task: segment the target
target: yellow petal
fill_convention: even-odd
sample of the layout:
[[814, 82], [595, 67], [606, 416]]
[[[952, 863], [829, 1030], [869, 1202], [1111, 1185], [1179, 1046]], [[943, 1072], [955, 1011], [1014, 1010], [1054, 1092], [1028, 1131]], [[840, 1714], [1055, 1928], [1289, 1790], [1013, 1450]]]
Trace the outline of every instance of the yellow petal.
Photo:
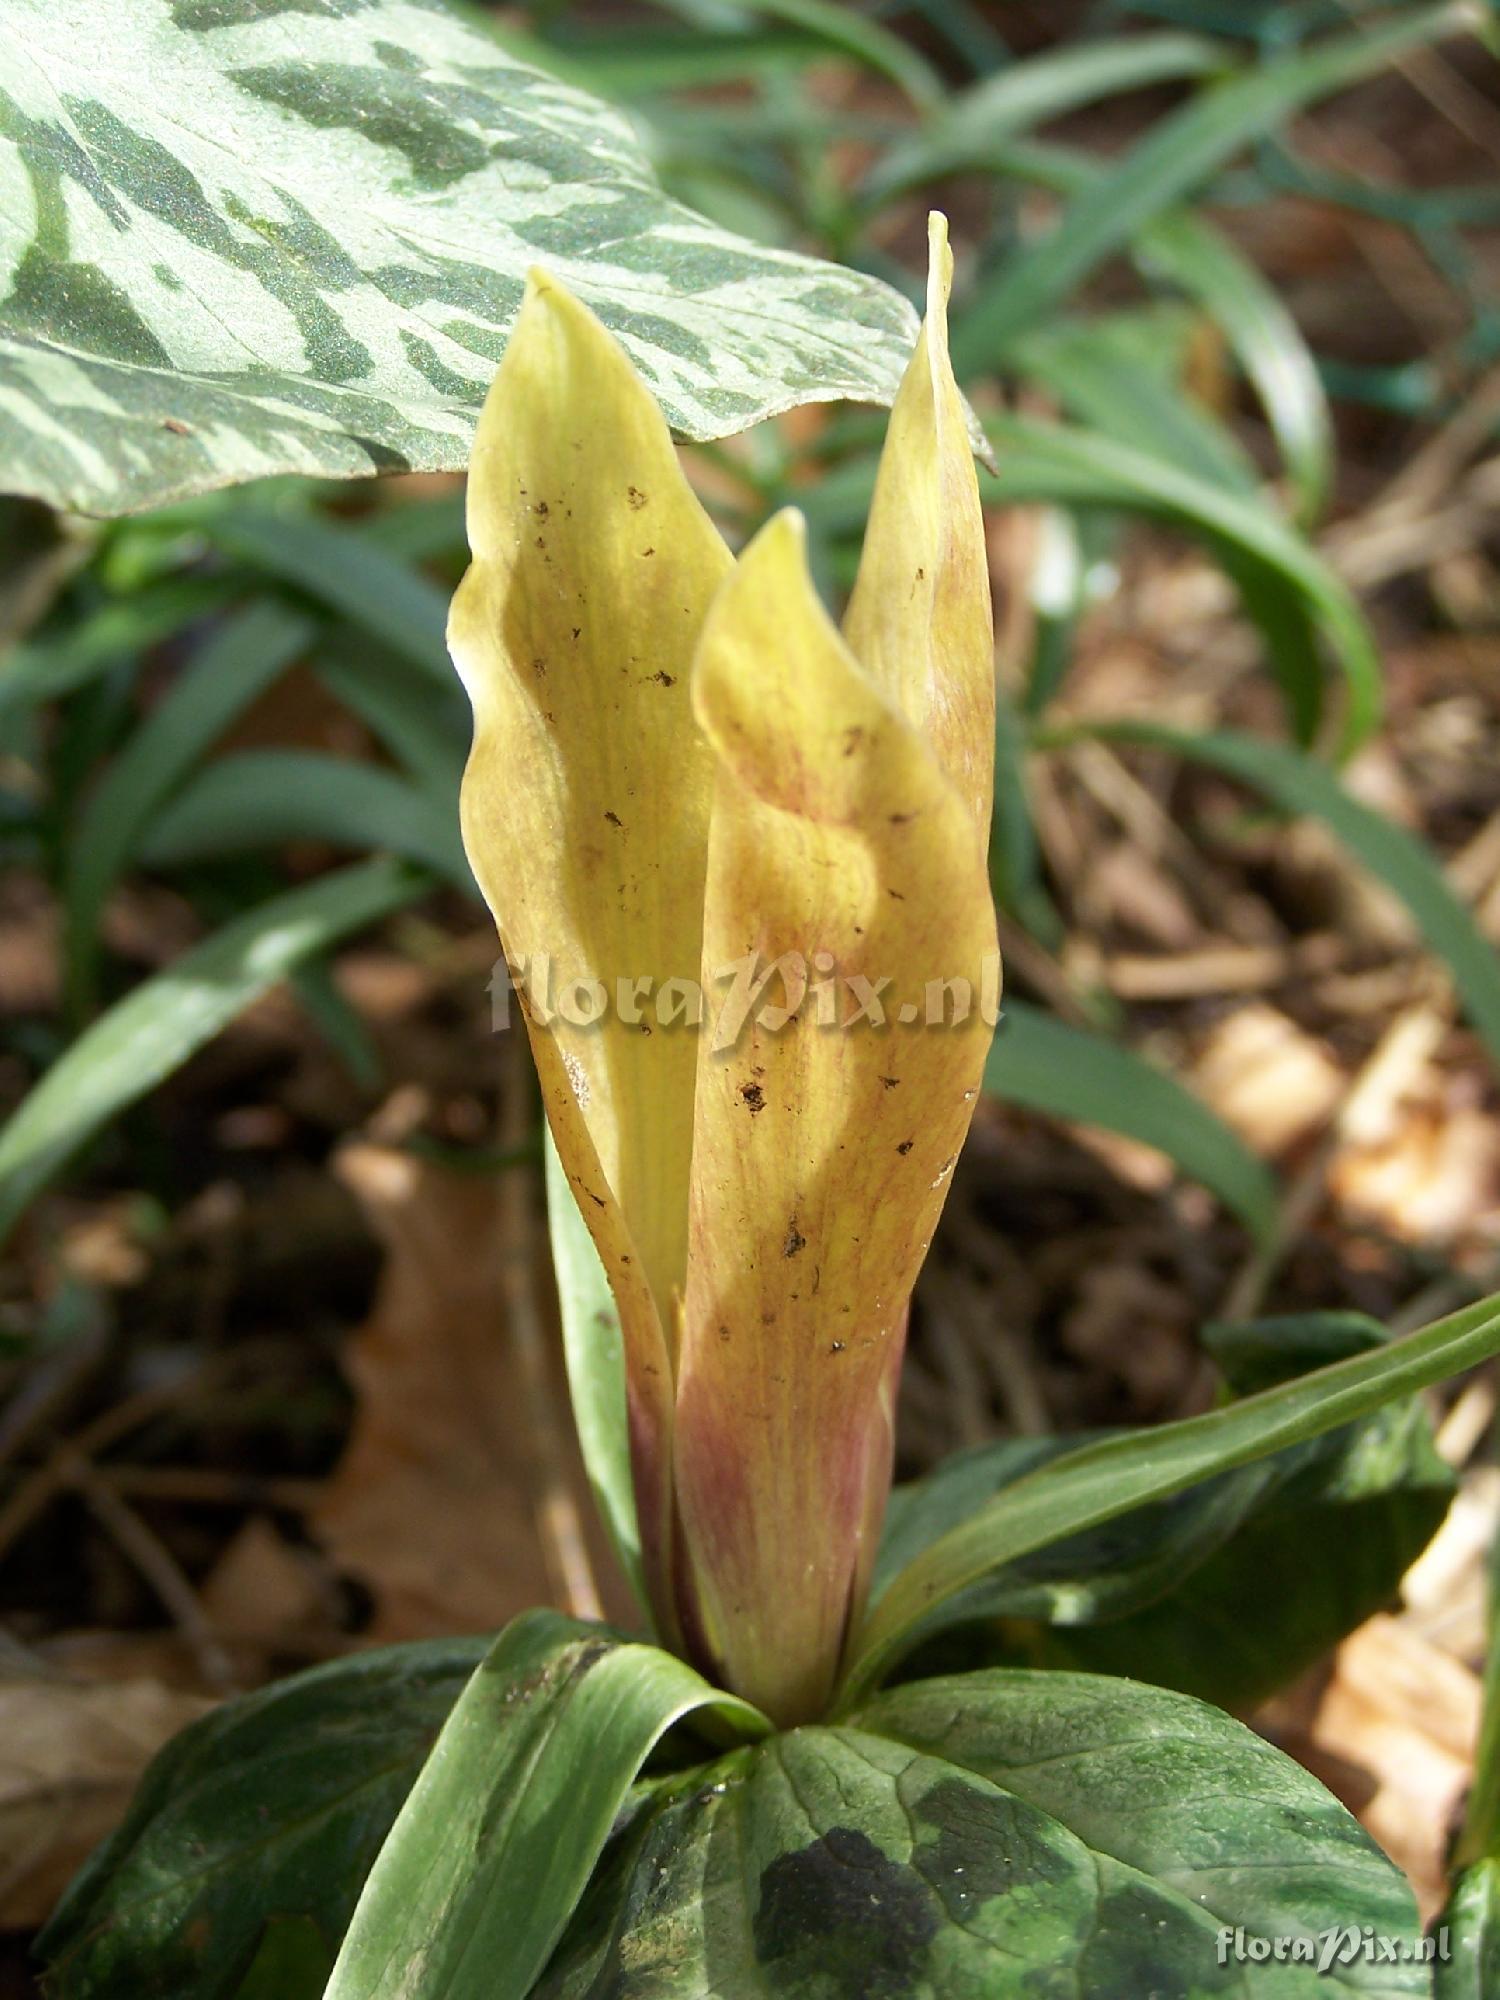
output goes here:
[[[473, 561], [453, 603], [448, 642], [473, 704], [476, 731], [461, 798], [465, 846], [513, 967], [525, 967], [534, 996], [528, 1025], [557, 1146], [619, 1299], [626, 1346], [644, 1539], [653, 1542], [652, 1506], [665, 1503], [671, 1365], [664, 1335], [684, 1285], [695, 1050], [691, 1034], [657, 1031], [649, 1008], [633, 1008], [627, 982], [697, 973], [712, 765], [690, 709], [690, 665], [704, 613], [732, 558], [683, 476], [664, 419], [619, 346], [557, 282], [535, 273], [480, 420], [468, 483], [468, 522]], [[596, 1025], [583, 1024], [600, 996], [581, 982], [602, 982], [605, 1003]]]
[[[694, 705], [717, 758], [703, 943], [705, 981], [720, 1027], [699, 1040], [689, 1274], [679, 1366], [674, 1467], [690, 1585], [689, 1627], [730, 1684], [783, 1722], [819, 1713], [831, 1687], [846, 1626], [862, 1594], [890, 1467], [890, 1398], [910, 1294], [971, 1115], [991, 1031], [980, 1012], [986, 975], [996, 976], [993, 906], [969, 810], [921, 734], [855, 661], [818, 601], [807, 574], [800, 517], [779, 515], [750, 546], [711, 609], [695, 664]], [[751, 959], [761, 971], [788, 953], [801, 956], [811, 983], [792, 1021], [779, 1029], [753, 1011], [732, 1044], [735, 992], [720, 970]], [[971, 1007], [961, 1026], [927, 1025], [928, 981], [967, 980]], [[892, 982], [876, 998], [888, 1021], [841, 1026], [865, 999], [857, 980]], [[775, 1006], [795, 999], [775, 978], [761, 997]]]
[[860, 663], [928, 740], [968, 807], [982, 843], [988, 838], [994, 771], [994, 675], [993, 624], [983, 523], [964, 410], [948, 355], [947, 304], [953, 266], [944, 217], [930, 217], [927, 311], [923, 331], [894, 405], [881, 460], [857, 579], [844, 622], [845, 637]]

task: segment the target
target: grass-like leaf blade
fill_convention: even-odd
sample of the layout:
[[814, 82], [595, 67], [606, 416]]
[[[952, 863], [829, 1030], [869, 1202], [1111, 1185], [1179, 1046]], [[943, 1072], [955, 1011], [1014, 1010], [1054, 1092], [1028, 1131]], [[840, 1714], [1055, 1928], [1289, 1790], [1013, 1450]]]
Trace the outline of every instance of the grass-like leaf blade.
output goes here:
[[1377, 1350], [1352, 1357], [1205, 1415], [1103, 1441], [1042, 1466], [943, 1536], [896, 1577], [854, 1638], [846, 1680], [845, 1702], [868, 1690], [921, 1635], [929, 1613], [1020, 1557], [1148, 1502], [1167, 1498], [1200, 1481], [1325, 1433], [1500, 1353], [1500, 1296], [1489, 1298]]
[[425, 892], [430, 879], [403, 863], [382, 857], [329, 875], [271, 900], [234, 920], [133, 990], [86, 1029], [33, 1088], [0, 1132], [0, 1238], [77, 1148], [119, 1113], [155, 1087], [263, 993], [304, 960]]
[[541, 1610], [524, 1614], [503, 1632], [459, 1698], [367, 1881], [327, 1988], [330, 2000], [523, 2000], [570, 1917], [647, 1754], [675, 1722], [710, 1709], [729, 1730], [744, 1736], [761, 1736], [767, 1727], [753, 1709], [713, 1689], [681, 1661], [651, 1646], [617, 1642], [600, 1629]]

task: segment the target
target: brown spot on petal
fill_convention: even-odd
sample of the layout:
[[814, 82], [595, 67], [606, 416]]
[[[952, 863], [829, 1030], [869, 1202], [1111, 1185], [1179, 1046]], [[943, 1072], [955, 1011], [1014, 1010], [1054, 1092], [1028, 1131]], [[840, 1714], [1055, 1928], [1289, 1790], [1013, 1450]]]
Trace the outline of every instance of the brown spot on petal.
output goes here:
[[795, 1215], [790, 1221], [782, 1253], [784, 1258], [789, 1259], [796, 1256], [806, 1245], [806, 1238], [799, 1232]]

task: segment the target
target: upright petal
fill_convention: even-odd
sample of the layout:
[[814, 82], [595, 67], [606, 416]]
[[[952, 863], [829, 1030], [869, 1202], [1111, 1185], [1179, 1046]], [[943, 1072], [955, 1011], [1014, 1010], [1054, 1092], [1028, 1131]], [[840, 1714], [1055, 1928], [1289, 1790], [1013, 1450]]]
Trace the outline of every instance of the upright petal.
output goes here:
[[668, 1340], [685, 1282], [687, 1201], [696, 1048], [690, 1033], [657, 1032], [647, 993], [629, 982], [697, 976], [713, 765], [690, 708], [690, 663], [707, 607], [732, 558], [684, 478], [663, 417], [622, 351], [588, 311], [553, 280], [536, 273], [481, 417], [469, 476], [468, 519], [473, 561], [454, 601], [448, 640], [474, 706], [475, 736], [462, 792], [463, 839], [521, 989], [552, 1130], [618, 1298], [625, 1336], [635, 1467], [648, 1572], [663, 1557], [671, 1374]]
[[[858, 665], [819, 603], [807, 573], [800, 516], [782, 513], [753, 542], [711, 609], [695, 664], [694, 705], [717, 760], [703, 941], [705, 988], [724, 1012], [699, 1042], [689, 1272], [679, 1368], [675, 1455], [685, 1630], [708, 1667], [783, 1723], [819, 1713], [833, 1681], [847, 1624], [862, 1595], [890, 1472], [890, 1405], [909, 1296], [971, 1114], [991, 1030], [979, 1012], [986, 972], [995, 975], [993, 909], [969, 808], [915, 726]], [[969, 1013], [958, 1025], [928, 1025], [932, 981], [967, 981]], [[784, 962], [735, 1034], [746, 977]], [[797, 959], [810, 984], [797, 1005]], [[764, 1006], [794, 1010], [781, 1027]], [[740, 989], [718, 974], [738, 964]]]
[[946, 312], [953, 265], [944, 217], [930, 217], [927, 309], [923, 330], [893, 409], [880, 464], [857, 580], [844, 621], [844, 633], [857, 659], [924, 735], [970, 809], [981, 843], [987, 842], [994, 771], [994, 640], [984, 528], [964, 409], [949, 361]]

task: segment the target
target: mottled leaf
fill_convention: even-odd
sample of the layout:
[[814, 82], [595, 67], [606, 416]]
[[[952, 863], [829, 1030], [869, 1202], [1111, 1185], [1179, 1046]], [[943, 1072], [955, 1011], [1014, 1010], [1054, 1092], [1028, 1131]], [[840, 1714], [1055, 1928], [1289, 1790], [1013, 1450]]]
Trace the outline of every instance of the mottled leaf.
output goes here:
[[375, 1856], [445, 1717], [487, 1648], [484, 1638], [420, 1643], [366, 1653], [312, 1670], [220, 1708], [178, 1736], [150, 1766], [125, 1821], [77, 1878], [39, 1941], [53, 2000], [117, 2000], [124, 1994], [152, 1995], [152, 2000], [221, 2000], [269, 1991], [270, 1971], [308, 1964], [321, 1940], [329, 1963]]
[[85, 512], [115, 513], [275, 472], [350, 476], [382, 470], [461, 467], [530, 265], [540, 263], [566, 280], [623, 341], [675, 426], [688, 437], [720, 436], [794, 404], [827, 397], [890, 401], [917, 329], [908, 303], [874, 279], [729, 235], [662, 194], [625, 118], [600, 102], [516, 60], [485, 32], [431, 0], [9, 0], [0, 21], [0, 461], [5, 486]]
[[[1388, 1406], [1348, 1429], [1309, 1441], [1035, 1551], [946, 1605], [910, 1669], [1018, 1663], [1124, 1674], [1238, 1706], [1261, 1698], [1290, 1679], [1395, 1595], [1402, 1575], [1440, 1523], [1453, 1493], [1453, 1474], [1435, 1450], [1426, 1410], [1415, 1398]], [[922, 1549], [1011, 1483], [1089, 1438], [1007, 1440], [951, 1457], [932, 1475], [894, 1493], [876, 1571], [876, 1594]], [[1381, 1327], [1360, 1315], [1331, 1313], [1268, 1320], [1209, 1330], [1204, 1336], [1234, 1389], [1242, 1395], [1383, 1343]]]
[[1329, 1924], [1355, 1925], [1414, 1946], [1419, 1922], [1409, 1887], [1348, 1813], [1301, 1768], [1222, 1713], [1181, 1695], [1088, 1675], [1002, 1671], [925, 1681], [882, 1696], [837, 1725], [782, 1734], [665, 1788], [628, 1820], [536, 1992], [536, 2000], [703, 2000], [725, 1995], [803, 2000], [1201, 2000], [1330, 2000], [1349, 1993], [1392, 2000], [1428, 1992], [1425, 1967], [1354, 1964], [1321, 1976], [1314, 1963], [1239, 1961], [1234, 1937], [1299, 1940], [1310, 1955]]

